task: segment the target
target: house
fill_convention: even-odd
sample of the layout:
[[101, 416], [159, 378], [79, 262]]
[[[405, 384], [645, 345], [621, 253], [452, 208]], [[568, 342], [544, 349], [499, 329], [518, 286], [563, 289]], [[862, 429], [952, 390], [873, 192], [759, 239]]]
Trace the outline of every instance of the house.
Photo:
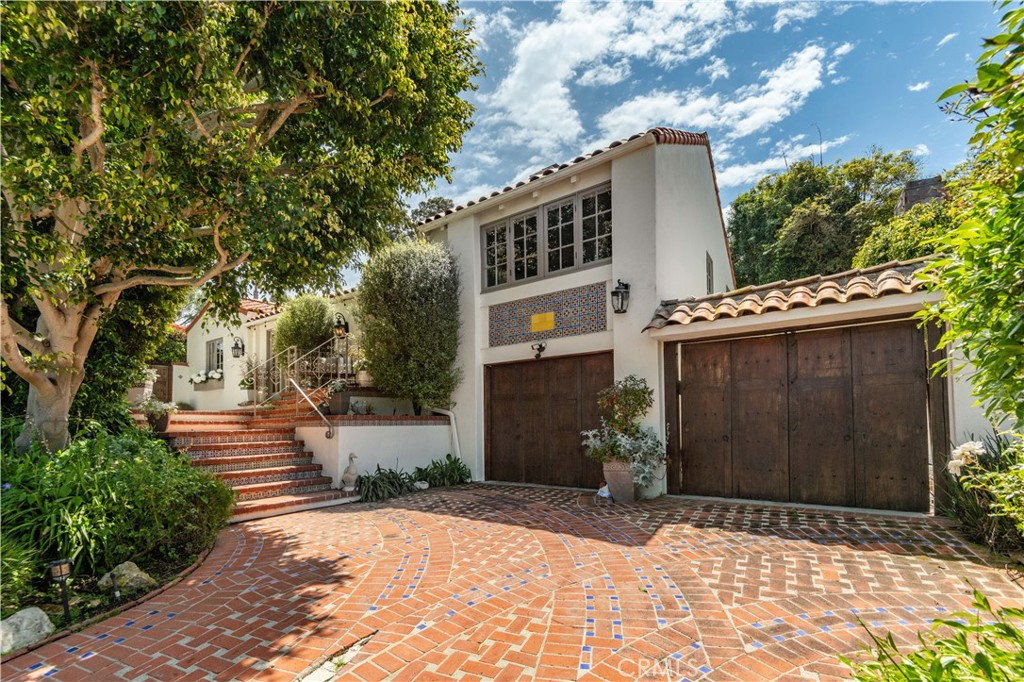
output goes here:
[[[635, 373], [655, 388], [655, 404], [645, 420], [667, 443], [669, 462], [665, 478], [649, 491], [919, 511], [932, 510], [943, 481], [940, 474], [951, 439], [991, 430], [963, 382], [930, 375], [929, 364], [939, 358], [937, 329], [922, 329], [910, 318], [936, 296], [923, 290], [914, 276], [920, 261], [735, 290], [708, 135], [656, 127], [563, 164], [550, 166], [524, 180], [421, 222], [418, 228], [427, 239], [449, 245], [463, 271], [461, 362], [465, 379], [453, 398], [462, 455], [477, 479], [594, 488], [601, 484], [601, 467], [585, 457], [578, 432], [598, 425], [596, 394], [615, 380]], [[628, 295], [628, 305], [613, 306], [613, 296]]]
[[[272, 303], [254, 299], [242, 299], [238, 312], [239, 321], [233, 324], [215, 319], [206, 305], [186, 328], [187, 365], [174, 365], [174, 401], [188, 403], [194, 410], [211, 411], [237, 409], [241, 406], [251, 404], [248, 390], [240, 385], [245, 371], [247, 357], [261, 364], [271, 360], [274, 330], [282, 309]], [[354, 289], [344, 289], [330, 297], [332, 312], [342, 314], [354, 336], [356, 330]], [[222, 378], [196, 382], [200, 373], [208, 374], [219, 369]], [[240, 347], [240, 357], [234, 357], [233, 346]]]
[[940, 201], [946, 198], [945, 184], [940, 175], [935, 177], [911, 181], [907, 183], [900, 195], [895, 208], [895, 215], [901, 215], [915, 205], [935, 201]]
[[[646, 422], [664, 435], [660, 343], [641, 332], [663, 298], [733, 289], [734, 283], [708, 135], [657, 127], [559, 165], [548, 166], [525, 180], [422, 222], [418, 229], [429, 240], [449, 245], [463, 272], [463, 327], [459, 358], [465, 378], [453, 398], [462, 454], [478, 479], [597, 488], [602, 482], [600, 465], [585, 458], [579, 432], [597, 425], [596, 395], [616, 378], [636, 373], [659, 390]], [[622, 313], [612, 312], [612, 293], [617, 287], [629, 294]]]

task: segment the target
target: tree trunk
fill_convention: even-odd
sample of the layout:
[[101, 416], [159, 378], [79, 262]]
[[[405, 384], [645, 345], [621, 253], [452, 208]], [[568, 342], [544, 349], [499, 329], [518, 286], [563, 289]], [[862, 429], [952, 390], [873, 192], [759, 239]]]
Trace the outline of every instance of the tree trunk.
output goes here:
[[74, 395], [73, 391], [57, 389], [45, 395], [30, 385], [28, 396], [25, 426], [16, 441], [17, 452], [26, 452], [33, 442], [38, 442], [47, 452], [55, 452], [67, 446], [69, 439], [69, 414]]

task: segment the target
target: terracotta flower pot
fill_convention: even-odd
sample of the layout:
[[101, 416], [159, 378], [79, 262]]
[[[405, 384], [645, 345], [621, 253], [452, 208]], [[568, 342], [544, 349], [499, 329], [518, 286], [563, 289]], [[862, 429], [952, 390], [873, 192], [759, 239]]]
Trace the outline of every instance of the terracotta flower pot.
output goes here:
[[603, 471], [606, 482], [615, 502], [635, 502], [635, 488], [632, 475], [630, 471], [628, 462], [616, 461], [603, 462]]
[[166, 432], [168, 428], [170, 419], [170, 414], [157, 417], [158, 416], [147, 415], [147, 420], [151, 427], [157, 432]]

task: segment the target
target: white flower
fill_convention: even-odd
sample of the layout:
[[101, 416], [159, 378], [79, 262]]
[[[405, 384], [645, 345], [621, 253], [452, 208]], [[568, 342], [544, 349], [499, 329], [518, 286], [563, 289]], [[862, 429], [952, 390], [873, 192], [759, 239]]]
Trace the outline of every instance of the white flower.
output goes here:
[[963, 464], [971, 464], [977, 461], [979, 457], [985, 455], [986, 453], [983, 443], [976, 441], [970, 441], [962, 444], [953, 450], [951, 454], [951, 458], [961, 460]]
[[965, 462], [960, 459], [951, 459], [947, 464], [947, 469], [949, 473], [955, 477], [959, 477], [961, 474], [961, 469]]

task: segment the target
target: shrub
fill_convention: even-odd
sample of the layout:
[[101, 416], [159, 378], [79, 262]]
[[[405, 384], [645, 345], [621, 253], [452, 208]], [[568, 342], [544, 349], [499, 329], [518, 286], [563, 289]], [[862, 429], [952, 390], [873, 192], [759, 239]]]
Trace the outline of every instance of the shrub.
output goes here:
[[333, 322], [331, 318], [329, 302], [325, 298], [312, 295], [302, 295], [285, 304], [273, 333], [273, 352], [277, 354], [291, 346], [296, 346], [300, 355], [314, 349], [333, 338]]
[[856, 268], [864, 268], [895, 260], [908, 260], [932, 254], [936, 251], [935, 240], [943, 236], [954, 227], [954, 220], [946, 201], [932, 201], [927, 203], [914, 205], [905, 213], [875, 227], [859, 249], [853, 259], [852, 266]]
[[30, 582], [42, 572], [41, 564], [37, 561], [37, 553], [26, 548], [5, 532], [0, 538], [0, 599], [2, 603], [0, 610], [0, 617], [5, 618], [10, 614], [18, 610], [22, 599], [30, 592]]
[[1024, 551], [1024, 439], [1018, 436], [992, 436], [981, 443], [975, 442], [963, 444], [954, 450], [947, 467], [949, 499], [942, 511], [958, 520], [963, 531], [971, 540], [985, 544], [997, 551], [1008, 553]]
[[[976, 613], [956, 613], [947, 619], [937, 619], [931, 632], [918, 636], [922, 646], [920, 650], [903, 655], [899, 650], [891, 634], [883, 638], [867, 630], [874, 644], [874, 660], [858, 664], [841, 655], [841, 660], [852, 668], [853, 678], [861, 682], [878, 681], [927, 682], [963, 682], [977, 680], [1024, 680], [1024, 609], [1016, 608], [993, 609], [984, 595], [975, 590], [973, 603]], [[947, 628], [947, 636], [939, 637], [938, 628]]]
[[1, 496], [4, 536], [38, 551], [42, 563], [61, 557], [73, 560], [75, 572], [97, 575], [128, 559], [149, 567], [164, 562], [180, 562], [211, 546], [219, 530], [225, 525], [233, 503], [233, 491], [212, 476], [193, 467], [186, 459], [170, 451], [163, 442], [135, 429], [115, 436], [96, 425], [89, 431], [82, 430], [69, 447], [50, 456], [37, 446], [20, 455], [5, 447], [2, 456], [4, 482], [10, 486]]
[[652, 428], [642, 428], [640, 421], [653, 404], [653, 391], [644, 379], [630, 374], [623, 379], [615, 381], [612, 386], [601, 391], [598, 395], [597, 403], [602, 413], [601, 428], [581, 432], [584, 447], [591, 458], [599, 462], [620, 461], [628, 462], [635, 484], [647, 486], [653, 483], [658, 467], [666, 462], [665, 448]]
[[407, 241], [397, 243], [375, 255], [364, 270], [358, 294], [362, 347], [368, 367], [378, 386], [395, 397], [411, 400], [416, 408], [426, 405], [449, 408], [452, 394], [461, 380], [461, 370], [456, 366], [460, 331], [459, 305], [460, 275], [454, 256], [443, 246], [422, 242]]
[[378, 463], [375, 473], [362, 474], [357, 478], [356, 487], [362, 502], [378, 502], [394, 498], [415, 490], [413, 477], [406, 472], [398, 470], [382, 469]]
[[460, 459], [453, 457], [449, 452], [444, 460], [434, 460], [426, 467], [418, 467], [414, 470], [413, 479], [417, 481], [425, 481], [432, 487], [446, 487], [466, 483], [471, 480], [471, 473], [467, 465]]

